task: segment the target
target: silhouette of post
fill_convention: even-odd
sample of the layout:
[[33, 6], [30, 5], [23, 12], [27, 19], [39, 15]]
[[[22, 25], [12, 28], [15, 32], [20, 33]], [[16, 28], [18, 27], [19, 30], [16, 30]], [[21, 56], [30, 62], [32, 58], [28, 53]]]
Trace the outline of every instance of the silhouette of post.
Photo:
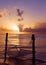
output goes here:
[[5, 45], [5, 49], [4, 58], [4, 64], [6, 60], [7, 51], [7, 47], [8, 37], [8, 33], [6, 33]]
[[35, 36], [36, 35], [32, 34], [32, 55], [33, 53], [32, 58], [32, 65], [35, 65]]

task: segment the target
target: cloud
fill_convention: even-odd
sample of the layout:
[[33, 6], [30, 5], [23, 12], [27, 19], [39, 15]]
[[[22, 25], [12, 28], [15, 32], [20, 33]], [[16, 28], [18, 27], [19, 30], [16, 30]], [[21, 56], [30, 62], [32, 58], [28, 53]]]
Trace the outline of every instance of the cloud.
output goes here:
[[3, 12], [4, 11], [0, 10], [0, 18], [4, 17], [3, 16]]
[[3, 8], [5, 9], [1, 9], [0, 12], [0, 18], [7, 16], [10, 16], [11, 14], [10, 9], [8, 8]]
[[31, 32], [38, 32], [36, 33], [41, 32], [42, 32], [46, 33], [46, 23], [42, 22], [44, 23], [36, 23], [34, 28], [32, 30], [31, 26], [30, 28], [24, 28], [24, 30], [22, 31]]
[[0, 10], [0, 18], [4, 16], [4, 17], [8, 16], [12, 16], [16, 15], [17, 17], [17, 8], [19, 8], [15, 6], [13, 7], [12, 8], [12, 9], [9, 7], [1, 9]]
[[38, 21], [35, 25], [35, 29], [42, 28], [46, 28], [46, 23], [42, 22], [44, 23], [38, 23]]
[[17, 7], [13, 7], [14, 12], [16, 12]]
[[5, 16], [10, 16], [11, 14], [10, 9], [9, 8], [5, 8], [4, 11], [3, 11]]

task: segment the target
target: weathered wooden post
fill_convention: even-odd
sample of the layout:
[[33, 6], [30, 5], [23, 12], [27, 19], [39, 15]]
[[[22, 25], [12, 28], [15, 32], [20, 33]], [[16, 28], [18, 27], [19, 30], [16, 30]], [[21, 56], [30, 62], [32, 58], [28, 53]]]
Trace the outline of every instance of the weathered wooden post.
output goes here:
[[36, 35], [32, 34], [32, 55], [33, 53], [32, 58], [32, 65], [35, 65], [35, 36]]
[[6, 33], [5, 45], [5, 49], [4, 58], [4, 64], [6, 60], [7, 51], [7, 47], [8, 37], [8, 33]]

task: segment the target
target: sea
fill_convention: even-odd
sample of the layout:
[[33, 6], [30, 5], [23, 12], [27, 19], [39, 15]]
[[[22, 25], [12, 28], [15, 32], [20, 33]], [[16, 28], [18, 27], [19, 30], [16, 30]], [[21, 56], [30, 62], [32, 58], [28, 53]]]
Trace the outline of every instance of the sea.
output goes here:
[[[7, 47], [7, 55], [8, 53], [7, 58], [9, 54], [10, 57], [12, 54], [13, 53], [15, 55], [14, 53], [20, 51], [20, 48], [15, 48], [17, 47], [15, 46], [28, 46], [29, 47], [30, 45], [30, 48], [21, 48], [22, 49], [28, 51], [29, 49], [32, 53], [32, 34], [20, 34], [22, 35], [14, 34], [8, 34]], [[46, 34], [35, 34], [35, 57], [36, 59], [40, 59], [46, 61]], [[6, 39], [6, 34], [0, 34], [0, 60], [2, 57], [3, 59], [5, 55], [5, 51]], [[30, 56], [30, 54], [27, 55]], [[17, 53], [16, 54], [17, 56]]]

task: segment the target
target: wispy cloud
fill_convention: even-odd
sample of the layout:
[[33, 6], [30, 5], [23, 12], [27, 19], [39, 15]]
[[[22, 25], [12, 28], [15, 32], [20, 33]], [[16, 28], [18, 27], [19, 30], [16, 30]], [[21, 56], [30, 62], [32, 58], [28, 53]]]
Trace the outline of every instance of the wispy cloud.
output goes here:
[[8, 16], [12, 16], [16, 15], [17, 17], [17, 7], [14, 6], [14, 8], [13, 6], [11, 10], [10, 7], [4, 8], [0, 10], [0, 17], [5, 16], [3, 17]]
[[7, 17], [11, 15], [11, 13], [9, 9], [7, 8], [0, 10], [0, 18], [4, 17], [8, 16]]
[[11, 16], [11, 13], [9, 8], [5, 8], [4, 11], [3, 11], [5, 16]]
[[3, 12], [4, 11], [0, 10], [0, 18], [4, 17], [3, 16]]
[[46, 33], [46, 23], [42, 22], [44, 23], [37, 23], [35, 24], [35, 28], [33, 30], [31, 27], [23, 29], [25, 30], [23, 31], [32, 32], [38, 32], [36, 33], [41, 32], [42, 34], [42, 32]]
[[43, 23], [37, 22], [35, 25], [36, 30], [38, 28], [46, 28], [46, 23], [42, 22]]

